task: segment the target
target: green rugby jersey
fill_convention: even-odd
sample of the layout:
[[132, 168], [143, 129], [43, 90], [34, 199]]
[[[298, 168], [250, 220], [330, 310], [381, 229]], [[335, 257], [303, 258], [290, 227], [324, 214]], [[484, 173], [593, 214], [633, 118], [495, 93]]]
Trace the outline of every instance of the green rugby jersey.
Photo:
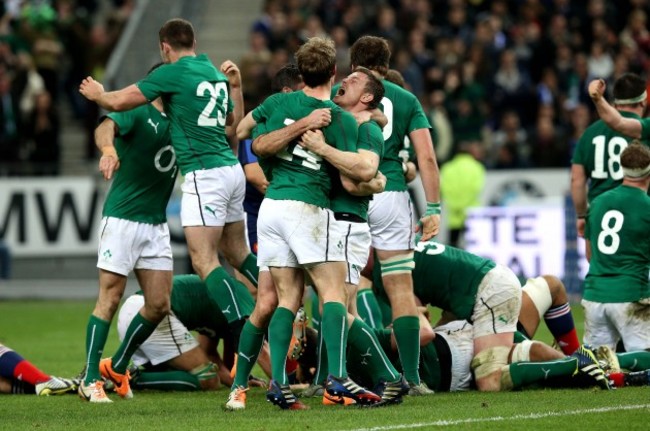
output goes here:
[[585, 233], [585, 238], [590, 241], [592, 255], [584, 286], [584, 299], [604, 303], [632, 302], [650, 296], [650, 287], [648, 281], [650, 265], [650, 197], [638, 188], [622, 185], [604, 193], [593, 201], [588, 211]]
[[[196, 275], [176, 275], [173, 280], [173, 287], [171, 295], [171, 308], [175, 315], [187, 328], [209, 336], [223, 335], [228, 329], [228, 321], [218, 306], [209, 296], [206, 284]], [[243, 285], [236, 283], [234, 286], [240, 311], [243, 316], [251, 315], [254, 307], [254, 298]]]
[[[431, 241], [418, 243], [414, 252], [415, 268], [412, 272], [412, 276], [415, 295], [425, 304], [429, 304], [451, 312], [459, 319], [471, 320], [473, 310], [479, 285], [487, 273], [497, 265], [492, 261], [472, 254], [463, 250]], [[379, 296], [386, 296], [381, 277], [381, 270], [379, 265], [375, 265], [373, 269], [373, 288]]]
[[[400, 153], [404, 148], [404, 139], [412, 131], [425, 128], [430, 129], [431, 127], [417, 97], [408, 91], [386, 80], [381, 80], [385, 90], [385, 94], [381, 102], [381, 109], [389, 120], [382, 132], [385, 141], [383, 159], [378, 169], [386, 176], [387, 180], [385, 191], [407, 191], [407, 186], [402, 167], [403, 160]], [[340, 84], [336, 85], [332, 94], [336, 94]]]
[[[589, 202], [602, 193], [615, 187], [623, 181], [623, 172], [620, 163], [620, 156], [623, 151], [632, 140], [608, 127], [603, 120], [598, 120], [588, 127], [582, 135], [577, 145], [571, 163], [584, 166], [586, 177], [590, 180], [587, 198]], [[625, 111], [619, 111], [623, 117], [638, 119], [642, 122], [643, 132], [643, 143], [649, 146], [650, 130], [650, 123], [646, 119], [642, 120], [636, 114]]]
[[[330, 196], [332, 211], [357, 215], [367, 221], [368, 211], [368, 207], [371, 196], [354, 196], [348, 193], [344, 188], [340, 180], [340, 176], [338, 170], [333, 170], [332, 189]], [[381, 163], [384, 143], [381, 128], [375, 121], [369, 121], [359, 125], [358, 132], [357, 150], [364, 150], [371, 151], [378, 155]]]
[[114, 143], [120, 162], [120, 166], [116, 173], [105, 201], [102, 214], [106, 217], [113, 217], [142, 223], [159, 224], [166, 222], [166, 207], [173, 188], [177, 172], [176, 160], [174, 150], [171, 145], [169, 129], [169, 120], [150, 103], [128, 111], [111, 113], [107, 116], [116, 123], [118, 129]]
[[[278, 200], [295, 200], [325, 208], [330, 207], [329, 196], [331, 187], [330, 172], [331, 166], [319, 156], [302, 148], [295, 140], [274, 156], [272, 179], [266, 193], [266, 197]], [[356, 151], [358, 128], [353, 116], [329, 100], [324, 101], [308, 96], [302, 91], [288, 93], [279, 93], [271, 96], [253, 111], [253, 117], [258, 124], [262, 124], [257, 131], [271, 132], [282, 128], [308, 115], [316, 109], [330, 108], [332, 121], [327, 127], [321, 129], [327, 143], [343, 151]]]
[[167, 114], [171, 122], [171, 138], [178, 160], [178, 164], [182, 174], [198, 170], [235, 165], [238, 161], [229, 144], [225, 132], [227, 115], [233, 110], [233, 103], [229, 96], [229, 84], [226, 76], [214, 67], [207, 55], [203, 54], [196, 56], [181, 57], [176, 63], [162, 65], [136, 84], [148, 101], [161, 97]]

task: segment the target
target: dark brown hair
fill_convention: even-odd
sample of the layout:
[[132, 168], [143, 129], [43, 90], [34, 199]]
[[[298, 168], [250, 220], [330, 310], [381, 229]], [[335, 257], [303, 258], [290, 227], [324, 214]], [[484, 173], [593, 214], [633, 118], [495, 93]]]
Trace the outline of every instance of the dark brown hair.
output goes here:
[[180, 18], [176, 18], [168, 21], [162, 26], [159, 32], [159, 39], [160, 43], [166, 42], [175, 50], [182, 50], [193, 49], [194, 47], [195, 36], [193, 26], [189, 21]]
[[350, 59], [352, 67], [357, 67], [361, 66], [377, 72], [384, 77], [389, 69], [389, 63], [391, 55], [390, 49], [386, 40], [382, 38], [373, 36], [363, 36], [353, 43], [350, 49]]

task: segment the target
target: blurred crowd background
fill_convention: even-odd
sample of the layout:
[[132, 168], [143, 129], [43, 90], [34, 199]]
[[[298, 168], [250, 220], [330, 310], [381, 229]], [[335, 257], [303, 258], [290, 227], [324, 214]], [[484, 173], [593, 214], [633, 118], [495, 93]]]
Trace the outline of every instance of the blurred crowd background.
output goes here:
[[[310, 36], [329, 36], [337, 43], [339, 79], [349, 72], [348, 48], [360, 35], [371, 34], [387, 38], [392, 48], [391, 67], [402, 73], [407, 87], [419, 97], [436, 131], [436, 151], [441, 164], [450, 159], [460, 147], [470, 147], [475, 157], [489, 169], [540, 167], [568, 167], [575, 144], [586, 127], [597, 118], [585, 89], [591, 78], [603, 78], [610, 84], [625, 71], [647, 76], [650, 66], [649, 0], [321, 0], [267, 0], [250, 30], [249, 49], [238, 59], [244, 81], [246, 109], [252, 109], [269, 94], [271, 76], [283, 65], [293, 61], [293, 51]], [[100, 80], [105, 65], [134, 6], [135, 0], [5, 0], [2, 4], [0, 27], [0, 148], [1, 174], [57, 175], [60, 155], [60, 114], [63, 109], [85, 124], [88, 137], [87, 160], [95, 159], [92, 134], [98, 112], [77, 95], [80, 79], [89, 74]], [[22, 165], [17, 172], [10, 167]]]

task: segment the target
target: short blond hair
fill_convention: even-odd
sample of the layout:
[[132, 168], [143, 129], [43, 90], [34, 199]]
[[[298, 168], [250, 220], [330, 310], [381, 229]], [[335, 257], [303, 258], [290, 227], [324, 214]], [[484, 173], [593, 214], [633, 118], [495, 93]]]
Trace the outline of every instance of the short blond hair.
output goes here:
[[304, 82], [306, 86], [313, 88], [327, 83], [335, 73], [336, 67], [336, 52], [334, 42], [328, 38], [313, 37], [300, 47], [295, 55], [296, 61]]

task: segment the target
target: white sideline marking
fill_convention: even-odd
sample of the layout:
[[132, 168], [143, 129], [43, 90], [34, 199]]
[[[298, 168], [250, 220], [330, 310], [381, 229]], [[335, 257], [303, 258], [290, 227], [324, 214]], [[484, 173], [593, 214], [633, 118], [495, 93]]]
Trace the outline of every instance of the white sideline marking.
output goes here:
[[379, 431], [428, 427], [437, 426], [444, 427], [470, 423], [495, 422], [514, 420], [539, 419], [540, 418], [569, 416], [593, 413], [601, 413], [613, 411], [629, 410], [650, 409], [650, 404], [643, 404], [639, 405], [617, 406], [556, 412], [534, 413], [523, 415], [515, 415], [507, 417], [500, 416], [481, 418], [474, 418], [451, 420], [440, 420], [432, 422], [407, 424], [381, 426], [369, 428], [358, 428], [351, 431]]

